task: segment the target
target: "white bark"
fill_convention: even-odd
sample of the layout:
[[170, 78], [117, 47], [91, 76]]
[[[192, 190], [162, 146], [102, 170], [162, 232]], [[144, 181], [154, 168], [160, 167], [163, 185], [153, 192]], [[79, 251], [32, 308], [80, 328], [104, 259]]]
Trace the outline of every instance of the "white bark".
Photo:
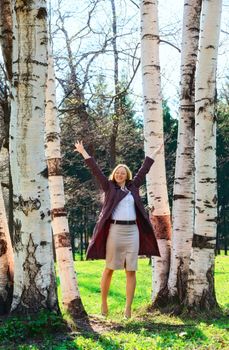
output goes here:
[[214, 286], [214, 252], [216, 236], [217, 206], [216, 165], [216, 121], [214, 108], [215, 104], [216, 80], [217, 57], [222, 6], [222, 0], [203, 0], [201, 22], [201, 31], [196, 78], [195, 111], [196, 109], [195, 122], [195, 167], [196, 171], [195, 176], [195, 227], [191, 254], [189, 276], [188, 274], [187, 304], [190, 308], [203, 309], [209, 309], [217, 305], [215, 297]]
[[73, 259], [67, 214], [65, 207], [65, 203], [63, 179], [60, 168], [61, 157], [60, 150], [60, 135], [59, 120], [57, 116], [56, 100], [55, 79], [53, 60], [51, 56], [49, 56], [48, 71], [48, 76], [46, 90], [46, 109], [45, 113], [46, 117], [46, 123], [45, 127], [46, 131], [46, 156], [48, 165], [49, 183], [51, 202], [52, 225], [58, 270], [58, 274], [60, 278], [61, 298], [64, 309], [76, 318], [85, 313], [80, 297], [76, 275], [74, 268], [74, 263]]
[[[159, 38], [157, 1], [141, 1], [141, 55], [144, 107], [144, 125], [145, 147], [146, 155], [150, 156], [156, 147], [158, 147], [163, 141], [163, 118], [160, 75], [159, 52]], [[166, 286], [168, 277], [169, 268], [170, 240], [171, 230], [170, 211], [169, 207], [167, 189], [165, 169], [164, 150], [158, 155], [152, 169], [147, 176], [147, 190], [149, 206], [151, 211], [151, 220], [153, 224], [160, 249], [161, 257], [155, 257], [153, 264], [153, 300], [155, 300], [162, 289]]]
[[15, 260], [15, 276], [13, 302], [11, 311], [21, 313], [35, 313], [43, 308], [57, 310], [54, 267], [52, 248], [51, 221], [50, 216], [50, 203], [48, 193], [48, 185], [44, 146], [44, 131], [45, 87], [47, 75], [47, 25], [46, 20], [47, 16], [46, 1], [38, 0], [31, 2], [25, 2], [18, 0], [13, 0], [13, 30], [14, 34], [13, 41], [13, 70], [10, 139], [10, 152], [14, 198], [14, 238]]
[[181, 61], [181, 76], [180, 111], [180, 115], [178, 131], [178, 141], [176, 161], [175, 176], [173, 198], [173, 226], [171, 256], [171, 261], [168, 285], [169, 297], [178, 297], [176, 302], [180, 303], [183, 299], [185, 295], [190, 256], [194, 226], [194, 140], [195, 118], [195, 74], [199, 37], [199, 30], [201, 6], [201, 0], [185, 0], [184, 5], [182, 42]]

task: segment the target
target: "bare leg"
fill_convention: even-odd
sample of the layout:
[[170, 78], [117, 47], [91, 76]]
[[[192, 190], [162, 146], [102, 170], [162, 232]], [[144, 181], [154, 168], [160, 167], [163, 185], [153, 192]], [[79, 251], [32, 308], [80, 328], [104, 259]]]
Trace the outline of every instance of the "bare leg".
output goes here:
[[108, 295], [109, 290], [112, 277], [113, 273], [114, 270], [113, 270], [106, 268], [105, 268], [102, 275], [101, 284], [101, 311], [102, 315], [106, 316], [108, 313], [107, 297]]
[[134, 296], [136, 284], [136, 271], [126, 271], [126, 300], [125, 315], [128, 319], [129, 318], [131, 317], [131, 307]]

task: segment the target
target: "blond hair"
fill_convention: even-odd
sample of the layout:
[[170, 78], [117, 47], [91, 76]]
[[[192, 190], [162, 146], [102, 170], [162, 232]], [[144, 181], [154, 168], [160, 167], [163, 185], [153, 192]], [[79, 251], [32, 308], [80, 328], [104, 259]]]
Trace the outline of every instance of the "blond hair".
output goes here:
[[118, 168], [122, 167], [125, 168], [127, 174], [127, 178], [126, 181], [128, 181], [132, 179], [132, 173], [128, 166], [125, 164], [118, 164], [113, 170], [110, 176], [109, 177], [110, 180], [115, 181], [114, 176], [114, 175]]

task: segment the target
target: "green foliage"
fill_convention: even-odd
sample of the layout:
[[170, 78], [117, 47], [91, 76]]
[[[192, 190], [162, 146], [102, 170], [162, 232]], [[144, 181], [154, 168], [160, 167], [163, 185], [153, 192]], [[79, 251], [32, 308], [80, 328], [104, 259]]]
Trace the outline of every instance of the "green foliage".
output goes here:
[[67, 328], [66, 327], [65, 323], [60, 315], [50, 312], [46, 311], [42, 311], [35, 316], [31, 316], [11, 317], [4, 321], [3, 325], [0, 329], [0, 344], [8, 341], [16, 343], [27, 340], [29, 338], [35, 338], [38, 336], [44, 338], [55, 332], [62, 331]]
[[174, 181], [175, 171], [176, 153], [177, 143], [178, 121], [177, 119], [172, 118], [166, 99], [163, 102], [163, 117], [164, 135], [165, 157], [166, 173], [166, 177], [168, 192], [170, 206], [172, 206], [173, 192]]
[[225, 246], [226, 250], [229, 242], [229, 230], [228, 230], [229, 214], [229, 155], [229, 108], [227, 103], [222, 100], [218, 103], [217, 116], [217, 179], [218, 201], [218, 230], [217, 234], [218, 238], [218, 245], [221, 249]]

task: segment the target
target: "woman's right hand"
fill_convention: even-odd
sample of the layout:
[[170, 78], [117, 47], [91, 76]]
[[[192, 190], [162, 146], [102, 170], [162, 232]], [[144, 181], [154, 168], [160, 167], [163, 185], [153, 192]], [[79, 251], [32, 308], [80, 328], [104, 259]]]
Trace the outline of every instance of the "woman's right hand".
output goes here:
[[84, 148], [83, 143], [84, 142], [80, 141], [77, 140], [75, 144], [75, 148], [74, 151], [79, 153], [84, 157], [82, 158], [86, 159], [90, 158], [90, 156]]
[[80, 141], [77, 140], [75, 144], [75, 149], [73, 150], [81, 154], [85, 151], [83, 144], [83, 143], [84, 142]]

